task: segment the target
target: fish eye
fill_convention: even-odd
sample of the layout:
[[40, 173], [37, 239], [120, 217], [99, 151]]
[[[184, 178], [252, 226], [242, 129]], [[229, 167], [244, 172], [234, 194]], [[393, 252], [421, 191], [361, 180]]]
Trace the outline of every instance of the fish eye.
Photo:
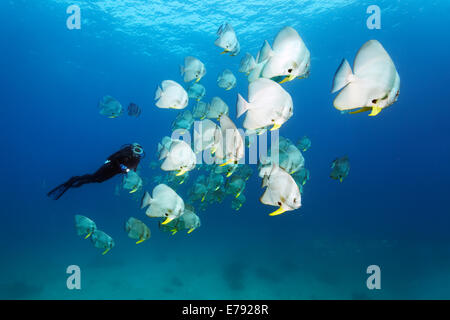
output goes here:
[[273, 119], [271, 119], [271, 122], [275, 122], [275, 120]]
[[166, 218], [168, 215], [168, 213], [165, 213]]
[[283, 204], [280, 202], [278, 202], [278, 205], [281, 206]]
[[373, 99], [372, 102], [374, 104], [378, 103], [377, 102], [377, 99]]
[[295, 198], [294, 197], [293, 202], [296, 203], [297, 199]]
[[288, 68], [288, 73], [291, 73], [293, 69], [291, 67], [289, 70]]

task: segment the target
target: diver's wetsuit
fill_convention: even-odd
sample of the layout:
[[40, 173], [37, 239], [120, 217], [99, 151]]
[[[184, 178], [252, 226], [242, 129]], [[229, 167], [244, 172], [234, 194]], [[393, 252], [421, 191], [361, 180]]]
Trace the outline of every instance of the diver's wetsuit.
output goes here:
[[140, 156], [135, 154], [133, 151], [132, 145], [127, 145], [109, 157], [105, 163], [93, 174], [88, 174], [81, 176], [74, 176], [64, 183], [50, 191], [47, 195], [56, 200], [60, 198], [69, 188], [77, 188], [85, 184], [92, 183], [101, 183], [121, 173], [125, 173], [127, 169], [136, 171], [138, 165], [140, 161]]

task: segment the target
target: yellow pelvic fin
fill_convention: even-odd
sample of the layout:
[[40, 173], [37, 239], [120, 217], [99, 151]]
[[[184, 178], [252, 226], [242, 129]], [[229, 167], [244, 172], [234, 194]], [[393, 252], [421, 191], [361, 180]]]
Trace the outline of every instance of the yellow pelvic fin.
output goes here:
[[214, 154], [216, 152], [217, 148], [215, 147], [211, 147], [211, 154]]
[[138, 187], [137, 187], [133, 189], [129, 192], [131, 194], [136, 192], [138, 189]]
[[101, 254], [104, 255], [111, 250], [109, 249], [111, 248], [108, 248]]
[[285, 212], [286, 210], [281, 207], [279, 209], [269, 214], [270, 216], [274, 216], [279, 215]]
[[180, 176], [186, 173], [187, 171], [185, 169], [181, 169], [176, 175], [176, 176]]
[[349, 112], [349, 114], [355, 114], [369, 111], [373, 108], [370, 107], [363, 107], [355, 111]]
[[341, 178], [339, 179], [341, 183], [343, 182], [343, 178]]
[[195, 82], [199, 82], [201, 80], [201, 76], [200, 78], [197, 78]]
[[229, 159], [231, 160], [229, 160], [224, 163], [219, 165], [221, 167], [229, 164], [233, 162], [233, 160]]
[[274, 126], [269, 130], [272, 131], [279, 129], [282, 125], [280, 124], [274, 124]]
[[290, 75], [288, 76], [287, 76], [281, 81], [278, 83], [280, 84], [290, 81], [291, 81], [296, 78], [294, 77], [296, 76]]
[[284, 83], [288, 81], [288, 77], [287, 75], [284, 79], [279, 82], [279, 84], [280, 84]]
[[88, 233], [84, 239], [87, 239], [91, 236], [92, 232]]
[[179, 231], [176, 229], [172, 229], [171, 232], [172, 230], [172, 235], [174, 235]]
[[238, 198], [240, 196], [241, 192], [238, 192], [235, 197], [236, 198]]
[[203, 196], [201, 200], [201, 202], [204, 202], [205, 198], [205, 196]]
[[219, 54], [224, 54], [230, 51], [226, 50], [224, 50], [224, 51]]
[[372, 111], [369, 115], [370, 116], [375, 116], [379, 114], [381, 112], [382, 108], [378, 107], [374, 107], [373, 106]]
[[173, 217], [167, 217], [165, 221], [161, 223], [164, 225], [167, 224], [173, 220], [175, 218]]
[[189, 234], [195, 230], [195, 228], [191, 228], [187, 233]]
[[141, 239], [137, 241], [136, 244], [139, 244], [143, 242], [144, 240], [145, 242], [145, 239]]
[[227, 177], [229, 177], [234, 173], [231, 171], [227, 173], [226, 176]]

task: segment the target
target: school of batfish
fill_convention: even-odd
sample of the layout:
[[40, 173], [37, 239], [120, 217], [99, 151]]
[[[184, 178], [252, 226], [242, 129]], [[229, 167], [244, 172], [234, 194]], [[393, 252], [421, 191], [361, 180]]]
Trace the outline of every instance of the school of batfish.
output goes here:
[[[152, 182], [155, 186], [151, 192], [144, 190], [145, 179], [140, 177], [138, 172], [131, 171], [124, 175], [121, 185], [116, 187], [116, 195], [124, 188], [137, 199], [141, 198], [141, 207], [148, 217], [160, 219], [158, 229], [173, 234], [185, 229], [189, 234], [201, 226], [201, 221], [194, 208], [204, 212], [209, 204], [221, 203], [227, 195], [232, 197], [231, 208], [238, 211], [246, 201], [244, 193], [247, 182], [254, 172], [251, 166], [244, 163], [245, 150], [255, 142], [255, 137], [269, 131], [280, 130], [294, 114], [294, 100], [281, 84], [298, 79], [307, 79], [310, 73], [311, 63], [310, 52], [299, 34], [294, 28], [287, 26], [280, 30], [271, 45], [266, 39], [255, 57], [247, 52], [240, 62], [239, 72], [244, 73], [248, 80], [248, 94], [246, 98], [237, 92], [236, 118], [243, 116], [243, 126], [246, 135], [241, 134], [230, 114], [228, 105], [219, 97], [213, 97], [209, 103], [205, 102], [206, 88], [200, 82], [206, 73], [205, 63], [192, 56], [186, 56], [180, 69], [181, 77], [187, 88], [173, 80], [162, 80], [155, 93], [155, 103], [158, 108], [180, 110], [172, 124], [172, 131], [181, 135], [192, 132], [192, 144], [182, 139], [174, 139], [168, 135], [161, 138], [156, 154], [158, 161], [150, 161], [150, 170], [160, 170], [164, 173], [153, 175]], [[400, 77], [390, 56], [378, 40], [370, 40], [362, 45], [356, 55], [352, 68], [345, 58], [339, 66], [333, 79], [331, 93], [339, 92], [334, 100], [334, 107], [344, 113], [354, 114], [368, 111], [370, 116], [375, 116], [398, 100], [400, 85]], [[257, 167], [264, 189], [259, 201], [265, 205], [277, 207], [269, 216], [274, 216], [299, 209], [302, 205], [302, 195], [304, 186], [310, 177], [303, 155], [311, 146], [311, 140], [305, 135], [295, 143], [279, 135], [277, 156], [269, 153], [259, 159]], [[95, 222], [85, 216], [76, 215], [75, 220], [78, 235], [91, 238], [95, 247], [103, 249], [103, 255], [114, 246], [114, 241], [109, 235], [97, 229]], [[225, 23], [218, 29], [214, 44], [223, 50], [220, 54], [239, 55], [241, 48], [236, 34], [231, 24]], [[125, 232], [139, 244], [151, 237], [150, 229], [141, 221], [132, 217], [125, 224]], [[105, 96], [99, 103], [100, 113], [111, 118], [119, 117], [123, 112], [121, 104], [111, 96]], [[341, 181], [348, 176], [350, 166], [348, 156], [343, 156], [334, 160], [331, 164], [330, 178]], [[228, 69], [224, 69], [217, 77], [217, 86], [227, 91], [236, 88], [236, 76]], [[186, 186], [190, 174], [196, 171], [196, 176], [190, 187], [185, 201], [177, 192], [178, 186]], [[196, 156], [206, 152], [213, 160], [210, 164], [199, 164]], [[140, 108], [132, 102], [128, 108], [128, 115], [138, 117], [141, 113]], [[196, 102], [191, 110], [187, 109], [190, 99]]]

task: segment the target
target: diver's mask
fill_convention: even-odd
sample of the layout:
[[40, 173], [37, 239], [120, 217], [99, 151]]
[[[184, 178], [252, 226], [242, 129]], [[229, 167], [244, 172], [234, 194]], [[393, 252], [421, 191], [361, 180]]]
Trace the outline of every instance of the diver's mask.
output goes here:
[[136, 157], [142, 157], [144, 155], [144, 151], [142, 147], [137, 143], [133, 143], [132, 145], [132, 149], [133, 153]]

